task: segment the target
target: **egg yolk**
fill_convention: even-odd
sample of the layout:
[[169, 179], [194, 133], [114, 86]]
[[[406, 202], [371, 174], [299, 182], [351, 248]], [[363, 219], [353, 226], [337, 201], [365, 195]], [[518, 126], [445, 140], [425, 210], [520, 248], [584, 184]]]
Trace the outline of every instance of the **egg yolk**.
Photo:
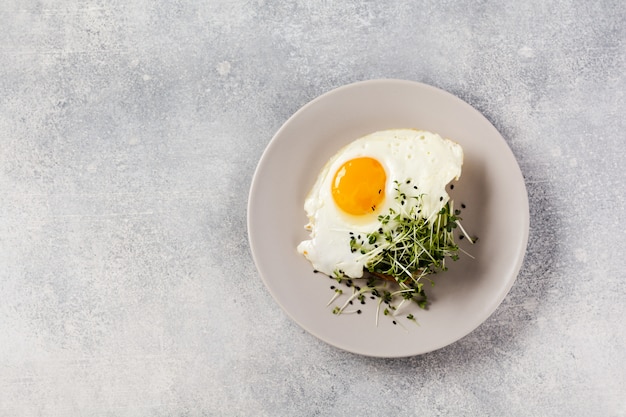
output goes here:
[[333, 198], [337, 206], [346, 213], [353, 215], [363, 215], [375, 212], [380, 203], [384, 200], [386, 178], [386, 174], [382, 165], [375, 159], [368, 157], [359, 157], [346, 162], [336, 171], [331, 185]]

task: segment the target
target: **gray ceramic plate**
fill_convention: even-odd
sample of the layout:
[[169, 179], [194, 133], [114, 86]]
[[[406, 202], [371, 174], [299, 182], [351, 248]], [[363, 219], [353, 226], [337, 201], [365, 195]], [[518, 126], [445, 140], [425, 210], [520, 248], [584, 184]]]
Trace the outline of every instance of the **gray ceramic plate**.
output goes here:
[[[382, 357], [401, 357], [421, 354], [447, 346], [471, 332], [490, 316], [508, 293], [520, 269], [526, 248], [529, 228], [529, 212], [526, 188], [518, 164], [504, 139], [485, 117], [465, 102], [446, 92], [421, 83], [398, 80], [373, 80], [343, 86], [318, 97], [300, 109], [280, 128], [267, 147], [255, 171], [248, 202], [248, 228], [250, 245], [255, 263], [268, 290], [288, 315], [303, 328], [320, 339], [339, 348], [359, 354]], [[363, 314], [333, 315], [326, 305], [333, 293], [329, 287], [335, 282], [323, 275], [314, 273], [311, 266], [296, 250], [297, 244], [309, 236], [303, 228], [307, 221], [303, 207], [304, 199], [326, 161], [344, 145], [365, 134], [390, 128], [416, 128], [436, 132], [461, 144], [465, 154], [462, 177], [450, 194], [457, 207], [462, 203], [467, 207], [463, 212], [463, 224], [470, 234], [480, 236], [475, 246], [461, 240], [462, 247], [473, 255], [475, 259], [466, 256], [450, 264], [450, 269], [435, 276], [436, 285], [428, 290], [431, 304], [428, 310], [414, 309], [419, 325], [400, 317], [402, 326], [381, 315], [376, 326], [376, 301], [370, 300], [362, 309]]]

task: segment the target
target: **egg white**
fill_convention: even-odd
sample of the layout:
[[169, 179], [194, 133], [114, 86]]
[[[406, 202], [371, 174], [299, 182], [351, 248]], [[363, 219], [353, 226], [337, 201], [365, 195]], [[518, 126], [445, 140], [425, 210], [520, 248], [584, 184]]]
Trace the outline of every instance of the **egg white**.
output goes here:
[[[392, 208], [397, 212], [407, 211], [417, 203], [418, 199], [410, 199], [403, 205], [393, 197], [398, 193], [394, 190], [397, 180], [407, 195], [423, 194], [420, 203], [421, 215], [427, 219], [433, 218], [450, 199], [446, 191], [447, 184], [460, 177], [463, 160], [463, 151], [460, 145], [435, 133], [411, 129], [392, 129], [373, 133], [355, 140], [340, 150], [326, 163], [306, 198], [304, 206], [309, 222], [305, 227], [310, 233], [310, 238], [297, 245], [297, 251], [305, 256], [311, 263], [314, 269], [331, 276], [339, 270], [349, 277], [355, 278], [362, 277], [364, 268], [369, 258], [359, 252], [352, 253], [350, 246], [350, 232], [363, 236], [376, 230], [381, 226], [377, 216], [385, 214]], [[357, 157], [371, 157], [380, 162], [386, 172], [385, 199], [372, 214], [357, 216], [347, 214], [337, 207], [332, 196], [331, 185], [335, 172], [346, 162]]]

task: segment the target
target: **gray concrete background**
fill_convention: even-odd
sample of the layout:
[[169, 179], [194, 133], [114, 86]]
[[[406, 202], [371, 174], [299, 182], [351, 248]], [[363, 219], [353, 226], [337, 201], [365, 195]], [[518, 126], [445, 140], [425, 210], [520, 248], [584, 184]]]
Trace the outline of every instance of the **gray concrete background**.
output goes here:
[[[626, 345], [625, 176], [626, 7], [622, 1], [418, 2], [243, 1], [4, 0], [0, 6], [0, 416], [343, 416], [347, 415], [626, 416]], [[447, 90], [475, 106], [502, 132], [518, 160], [528, 187], [531, 215], [530, 243], [521, 273], [503, 304], [480, 328], [453, 345], [423, 356], [396, 360], [374, 359], [343, 352], [318, 341], [289, 320], [264, 288], [252, 262], [246, 235], [246, 198], [256, 164], [272, 135], [293, 112], [317, 95], [349, 82], [383, 77], [417, 80]]]

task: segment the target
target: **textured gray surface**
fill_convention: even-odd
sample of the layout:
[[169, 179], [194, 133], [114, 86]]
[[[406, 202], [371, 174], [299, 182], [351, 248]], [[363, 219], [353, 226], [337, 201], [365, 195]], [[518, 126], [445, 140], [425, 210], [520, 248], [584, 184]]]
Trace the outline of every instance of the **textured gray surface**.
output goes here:
[[[625, 179], [626, 6], [620, 1], [453, 2], [205, 1], [6, 1], [0, 5], [0, 416], [331, 415], [524, 415], [626, 416], [626, 342]], [[451, 346], [423, 356], [396, 360], [373, 359], [342, 352], [315, 339], [289, 320], [266, 291], [251, 260], [246, 235], [246, 196], [256, 164], [273, 133], [298, 107], [327, 90], [354, 81], [385, 77], [422, 81], [454, 93], [480, 110], [504, 135], [517, 158], [527, 183], [531, 210], [531, 233], [527, 256], [518, 280], [499, 309], [478, 330]]]

